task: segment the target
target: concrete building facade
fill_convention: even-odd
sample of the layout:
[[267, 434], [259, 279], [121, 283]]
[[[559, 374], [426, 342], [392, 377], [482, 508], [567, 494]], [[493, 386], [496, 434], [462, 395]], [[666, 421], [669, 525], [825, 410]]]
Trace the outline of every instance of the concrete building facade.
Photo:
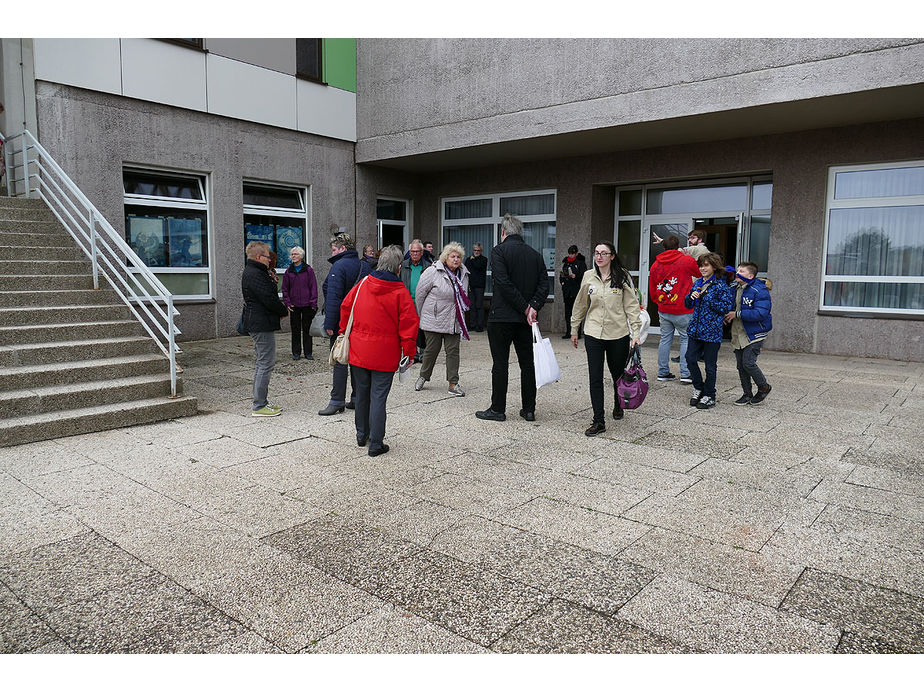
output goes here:
[[[186, 339], [231, 334], [240, 309], [239, 266], [246, 233], [290, 234], [291, 219], [304, 216], [303, 238], [320, 281], [327, 273], [327, 232], [332, 224], [356, 232], [358, 244], [407, 243], [411, 238], [496, 244], [500, 215], [511, 210], [527, 221], [527, 238], [546, 258], [553, 276], [572, 242], [588, 256], [594, 241], [611, 240], [646, 294], [648, 269], [659, 249], [651, 233], [685, 235], [699, 227], [729, 264], [752, 258], [773, 282], [775, 326], [769, 348], [924, 361], [924, 39], [363, 39], [320, 42], [320, 61], [331, 74], [306, 80], [304, 45], [293, 39], [206, 39], [192, 48], [151, 39], [50, 40], [3, 39], [3, 91], [8, 107], [4, 133], [22, 119], [120, 231], [147, 230], [157, 182], [203, 193], [175, 203], [190, 222], [207, 206], [209, 269], [166, 268], [183, 296], [180, 325]], [[540, 318], [543, 331], [563, 330], [563, 308], [553, 292]]]

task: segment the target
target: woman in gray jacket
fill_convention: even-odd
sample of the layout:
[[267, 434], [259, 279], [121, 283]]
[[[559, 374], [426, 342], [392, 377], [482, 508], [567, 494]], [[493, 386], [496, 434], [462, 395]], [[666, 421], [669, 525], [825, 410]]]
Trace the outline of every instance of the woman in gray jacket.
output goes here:
[[471, 305], [468, 297], [469, 271], [463, 264], [465, 250], [459, 243], [451, 242], [444, 247], [438, 260], [424, 271], [416, 287], [415, 300], [420, 318], [420, 327], [426, 339], [420, 375], [415, 384], [415, 390], [420, 391], [429, 380], [441, 348], [445, 348], [446, 360], [446, 376], [449, 384], [448, 393], [460, 397], [466, 395], [459, 385], [460, 341], [469, 339], [464, 315]]

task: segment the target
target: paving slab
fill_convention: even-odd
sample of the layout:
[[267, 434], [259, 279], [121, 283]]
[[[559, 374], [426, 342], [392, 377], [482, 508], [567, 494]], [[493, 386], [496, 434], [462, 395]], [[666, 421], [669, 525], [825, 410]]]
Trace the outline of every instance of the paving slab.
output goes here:
[[55, 641], [57, 636], [37, 613], [28, 607], [10, 590], [4, 585], [0, 583], [0, 654], [21, 653], [35, 651], [43, 646]]
[[824, 480], [812, 491], [809, 498], [826, 503], [889, 515], [917, 522], [924, 522], [924, 495], [908, 495], [884, 490], [828, 480]]
[[924, 475], [915, 473], [894, 471], [886, 469], [856, 465], [844, 481], [849, 484], [918, 497], [924, 496]]
[[366, 616], [362, 617], [333, 634], [306, 647], [302, 652], [310, 654], [467, 654], [490, 653], [489, 650], [407, 611], [389, 604]]
[[691, 653], [695, 650], [627, 622], [557, 598], [521, 623], [516, 625], [491, 647], [494, 651], [505, 653], [556, 654], [676, 654]]
[[836, 650], [836, 654], [920, 654], [920, 651], [907, 650], [885, 641], [875, 638], [871, 638], [863, 637], [845, 630]]
[[[658, 464], [658, 449], [635, 444], [635, 461], [627, 461], [610, 457], [604, 457], [576, 470], [575, 474], [650, 493], [657, 492], [672, 496], [678, 495], [696, 483], [701, 478], [693, 473], [688, 475], [669, 471], [652, 465]], [[641, 462], [651, 462], [650, 466]]]
[[700, 586], [673, 577], [663, 576], [652, 582], [617, 613], [618, 617], [677, 642], [702, 651], [716, 653], [833, 653], [840, 639], [840, 632], [837, 628]]
[[801, 575], [780, 607], [782, 611], [797, 614], [823, 623], [827, 623], [865, 638], [889, 642], [908, 651], [924, 652], [924, 599], [892, 590], [885, 589], [837, 575], [809, 568]]
[[420, 498], [450, 507], [463, 512], [490, 516], [502, 514], [533, 499], [536, 495], [518, 490], [510, 489], [472, 479], [457, 474], [447, 473], [417, 485], [408, 491]]

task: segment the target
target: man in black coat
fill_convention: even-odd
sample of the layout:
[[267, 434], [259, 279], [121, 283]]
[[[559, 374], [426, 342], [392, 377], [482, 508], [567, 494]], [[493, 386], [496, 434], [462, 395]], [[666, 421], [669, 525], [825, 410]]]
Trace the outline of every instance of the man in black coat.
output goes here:
[[[571, 245], [568, 249], [568, 255], [562, 260], [562, 268], [559, 278], [562, 289], [562, 296], [564, 303], [565, 311], [566, 331], [562, 338], [569, 339], [571, 335], [571, 317], [574, 305], [584, 273], [588, 270], [584, 256], [579, 253], [576, 245]], [[577, 337], [581, 336], [580, 328]]]
[[474, 243], [472, 256], [466, 259], [465, 264], [470, 273], [469, 282], [469, 296], [472, 303], [469, 314], [471, 330], [478, 332], [484, 331], [485, 324], [484, 305], [484, 300], [488, 262], [487, 258], [483, 254], [483, 248], [481, 243]]
[[536, 384], [533, 358], [531, 325], [538, 321], [538, 312], [545, 303], [548, 293], [548, 280], [547, 269], [541, 255], [527, 244], [522, 237], [522, 221], [507, 213], [502, 220], [501, 243], [492, 249], [490, 260], [493, 283], [493, 295], [487, 330], [492, 358], [492, 399], [490, 409], [475, 412], [478, 419], [501, 421], [505, 420], [506, 399], [508, 383], [508, 366], [510, 346], [514, 346], [521, 373], [521, 394], [522, 402], [521, 417], [528, 421], [535, 421]]
[[271, 259], [269, 246], [264, 242], [252, 241], [245, 248], [246, 261], [241, 280], [242, 292], [245, 305], [242, 319], [244, 328], [250, 335], [254, 344], [256, 364], [254, 378], [252, 416], [257, 417], [279, 416], [283, 408], [268, 404], [267, 398], [269, 381], [275, 364], [276, 339], [274, 333], [280, 330], [280, 318], [288, 315], [288, 309], [278, 297], [278, 289], [268, 272]]

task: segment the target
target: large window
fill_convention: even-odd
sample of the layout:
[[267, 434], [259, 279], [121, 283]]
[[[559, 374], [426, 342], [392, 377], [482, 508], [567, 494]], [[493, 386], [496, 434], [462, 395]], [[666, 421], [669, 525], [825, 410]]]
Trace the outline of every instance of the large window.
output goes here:
[[[500, 227], [503, 216], [508, 213], [515, 215], [523, 222], [523, 239], [541, 254], [553, 280], [555, 275], [555, 255], [557, 196], [554, 190], [524, 192], [448, 198], [442, 199], [442, 244], [454, 241], [461, 243], [469, 255], [475, 242], [481, 243], [486, 257], [490, 258], [490, 251], [500, 240]], [[491, 274], [489, 268], [487, 293], [491, 294]], [[555, 281], [550, 281], [550, 297], [554, 288]]]
[[306, 262], [311, 263], [311, 244], [307, 242], [307, 193], [306, 189], [282, 187], [260, 183], [245, 182], [243, 186], [244, 238], [244, 247], [251, 241], [261, 241], [267, 243], [272, 251], [277, 253], [277, 274], [280, 281], [283, 273], [290, 264], [289, 253], [293, 247], [300, 246], [306, 250]]
[[377, 214], [378, 247], [382, 248], [394, 244], [406, 248], [410, 241], [409, 234], [409, 201], [393, 198], [379, 197], [376, 204]]
[[832, 167], [829, 172], [825, 231], [825, 251], [820, 309], [854, 313], [880, 313], [896, 315], [924, 315], [924, 161], [862, 166]]
[[206, 176], [201, 175], [125, 168], [123, 172], [125, 227], [126, 240], [142, 262], [149, 267], [170, 292], [180, 299], [198, 299], [211, 298], [208, 209]]

